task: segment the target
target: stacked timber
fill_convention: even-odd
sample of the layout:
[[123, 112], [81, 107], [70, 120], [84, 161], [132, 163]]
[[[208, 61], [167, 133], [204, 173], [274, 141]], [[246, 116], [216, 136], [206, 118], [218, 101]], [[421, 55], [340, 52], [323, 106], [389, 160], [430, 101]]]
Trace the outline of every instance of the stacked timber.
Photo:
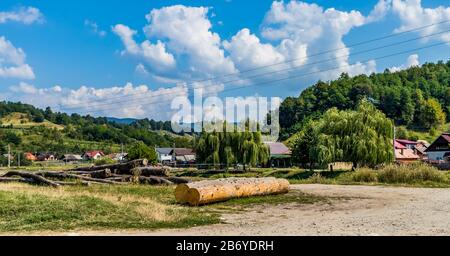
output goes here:
[[102, 184], [116, 185], [133, 183], [155, 185], [168, 185], [186, 183], [190, 181], [180, 177], [170, 177], [168, 169], [160, 166], [147, 166], [147, 159], [140, 159], [123, 163], [95, 166], [81, 167], [67, 170], [55, 171], [40, 171], [36, 172], [22, 171], [10, 171], [0, 177], [0, 182], [21, 182], [39, 185], [43, 185], [56, 187], [64, 185], [79, 185]]
[[184, 184], [180, 184], [176, 187], [175, 196], [178, 203], [186, 203], [192, 206], [200, 205], [227, 200], [233, 198], [286, 193], [289, 191], [289, 182], [285, 179], [279, 179], [272, 177], [268, 177], [264, 178], [228, 178], [213, 180], [207, 180]]

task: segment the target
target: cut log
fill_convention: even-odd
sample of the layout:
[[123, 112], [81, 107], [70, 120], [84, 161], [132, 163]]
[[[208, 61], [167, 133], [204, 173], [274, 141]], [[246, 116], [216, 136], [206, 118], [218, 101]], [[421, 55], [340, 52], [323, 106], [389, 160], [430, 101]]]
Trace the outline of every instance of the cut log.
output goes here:
[[115, 173], [120, 174], [130, 174], [130, 170], [137, 167], [147, 166], [149, 160], [145, 159], [136, 159], [138, 160], [134, 160], [123, 163], [111, 164], [97, 166], [93, 166], [81, 167], [65, 170], [69, 172], [86, 171], [95, 171], [109, 169]]
[[27, 172], [14, 171], [10, 171], [3, 175], [3, 177], [7, 177], [18, 176], [27, 179], [31, 179], [37, 184], [42, 184], [51, 186], [56, 187], [60, 186], [59, 184], [53, 181], [47, 179], [39, 175], [33, 173]]
[[150, 166], [146, 167], [137, 167], [131, 170], [131, 172], [133, 175], [140, 176], [168, 176], [169, 172], [167, 168], [161, 167]]
[[166, 179], [176, 184], [183, 184], [191, 182], [188, 179], [179, 177], [167, 177]]
[[245, 197], [263, 195], [286, 193], [289, 191], [289, 182], [285, 179], [279, 179], [272, 177], [265, 178], [229, 178], [214, 180], [208, 180], [178, 185], [175, 191], [175, 196], [178, 203], [187, 203], [192, 206], [200, 205], [227, 200], [233, 198]]
[[33, 180], [31, 179], [20, 178], [6, 177], [0, 177], [0, 182], [6, 182], [4, 183], [15, 182], [20, 182], [29, 183], [33, 183]]
[[39, 172], [38, 175], [45, 177], [50, 177], [62, 179], [77, 179], [81, 180], [90, 181], [101, 183], [113, 184], [117, 184], [117, 182], [109, 180], [103, 179], [93, 178], [80, 175], [62, 172]]
[[164, 178], [156, 176], [144, 177], [146, 176], [139, 176], [139, 182], [143, 184], [147, 184], [156, 185], [160, 184], [163, 185], [169, 185], [173, 184], [172, 182]]
[[[58, 184], [64, 186], [80, 186], [78, 185], [86, 186], [90, 186], [91, 184], [91, 182], [87, 181], [83, 181], [69, 182], [61, 181], [57, 181]], [[103, 183], [99, 183], [97, 184], [101, 184]]]
[[110, 169], [104, 169], [106, 170], [88, 171], [70, 171], [67, 173], [79, 175], [84, 175], [89, 176], [93, 178], [97, 178], [104, 179], [110, 177], [114, 176], [113, 175]]

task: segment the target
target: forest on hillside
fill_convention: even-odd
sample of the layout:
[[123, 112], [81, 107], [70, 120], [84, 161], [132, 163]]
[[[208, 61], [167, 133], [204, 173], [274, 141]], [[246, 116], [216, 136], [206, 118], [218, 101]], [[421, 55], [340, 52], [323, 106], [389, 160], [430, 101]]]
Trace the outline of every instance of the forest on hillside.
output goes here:
[[450, 60], [446, 62], [427, 63], [419, 67], [412, 67], [408, 69], [396, 72], [385, 70], [382, 74], [360, 75], [352, 77], [344, 73], [337, 80], [326, 82], [320, 81], [301, 92], [300, 97], [287, 97], [280, 106], [280, 116], [281, 136], [283, 140], [301, 130], [303, 126], [311, 120], [319, 119], [328, 109], [335, 107], [340, 110], [354, 109], [362, 98], [366, 98], [380, 110], [397, 125], [405, 126], [412, 130], [430, 131], [446, 122], [450, 121]]
[[[129, 124], [108, 121], [107, 117], [93, 117], [89, 115], [83, 116], [75, 113], [70, 115], [59, 112], [54, 112], [48, 107], [44, 110], [35, 107], [31, 105], [18, 102], [6, 102], [4, 101], [0, 103], [0, 119], [14, 113], [22, 113], [24, 117], [20, 122], [33, 122], [32, 126], [24, 128], [20, 125], [5, 124], [1, 124], [0, 135], [0, 153], [5, 153], [7, 145], [9, 144], [22, 151], [41, 152], [61, 152], [81, 153], [85, 150], [99, 149], [107, 151], [114, 151], [113, 148], [121, 144], [127, 145], [137, 141], [141, 141], [150, 146], [168, 147], [175, 145], [178, 147], [186, 147], [191, 146], [191, 139], [183, 134], [172, 134], [170, 121], [158, 121], [146, 119], [137, 120]], [[63, 129], [59, 129], [38, 124], [48, 122]]]

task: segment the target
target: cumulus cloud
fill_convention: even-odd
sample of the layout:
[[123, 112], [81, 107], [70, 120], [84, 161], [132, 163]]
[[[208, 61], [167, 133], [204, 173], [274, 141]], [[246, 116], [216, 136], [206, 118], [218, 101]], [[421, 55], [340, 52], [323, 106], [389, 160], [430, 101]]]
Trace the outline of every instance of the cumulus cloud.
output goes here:
[[230, 55], [230, 57], [238, 68], [241, 70], [253, 68], [259, 66], [269, 65], [282, 62], [285, 60], [285, 56], [279, 52], [270, 44], [265, 44], [261, 43], [259, 38], [255, 35], [250, 33], [249, 29], [245, 28], [240, 31], [234, 36], [232, 38], [230, 42], [226, 41], [223, 42], [224, 47]]
[[12, 11], [0, 12], [0, 24], [8, 22], [19, 22], [28, 25], [34, 23], [41, 23], [44, 21], [44, 17], [40, 10], [34, 7], [21, 7], [17, 9]]
[[145, 61], [149, 64], [153, 70], [164, 70], [175, 67], [176, 63], [174, 56], [166, 51], [166, 46], [159, 39], [156, 44], [152, 44], [149, 40], [146, 40], [140, 44], [135, 41], [133, 37], [137, 32], [125, 25], [121, 24], [117, 24], [111, 30], [120, 37], [126, 49], [121, 54], [128, 54], [139, 58]]
[[[279, 44], [276, 48], [284, 55], [286, 59], [298, 59], [303, 61], [303, 63], [291, 63], [296, 67], [304, 63], [305, 67], [301, 69], [306, 73], [314, 73], [314, 78], [307, 78], [302, 79], [311, 82], [318, 79], [328, 80], [338, 77], [341, 72], [346, 72], [352, 75], [363, 73], [367, 74], [376, 71], [376, 62], [350, 64], [348, 56], [350, 51], [343, 42], [343, 37], [351, 31], [351, 29], [361, 26], [380, 18], [387, 8], [382, 0], [382, 4], [378, 3], [367, 18], [358, 11], [340, 11], [333, 8], [325, 9], [317, 4], [313, 4], [297, 1], [291, 1], [287, 3], [281, 2], [274, 2], [265, 16], [261, 34], [266, 39]], [[321, 52], [327, 52], [317, 57], [307, 57]], [[334, 51], [328, 51], [332, 49], [341, 49]], [[330, 70], [325, 72], [320, 72], [324, 70]]]
[[16, 48], [12, 43], [2, 36], [0, 39], [0, 78], [9, 78], [30, 79], [34, 79], [35, 77], [34, 73], [32, 69], [29, 65], [25, 63], [26, 56], [24, 52], [21, 48]]
[[415, 54], [411, 55], [407, 58], [406, 63], [399, 66], [389, 68], [389, 69], [391, 72], [395, 72], [410, 68], [411, 67], [415, 66], [419, 66], [420, 65], [419, 58], [418, 54]]
[[101, 37], [102, 37], [106, 36], [107, 32], [103, 30], [101, 30], [96, 22], [87, 19], [84, 21], [84, 25], [90, 29], [93, 33]]
[[86, 86], [82, 86], [76, 89], [73, 89], [57, 85], [47, 88], [38, 88], [30, 84], [21, 82], [19, 85], [10, 87], [10, 94], [7, 99], [18, 100], [44, 108], [49, 106], [53, 109], [70, 113], [74, 112], [84, 114], [89, 114], [97, 116], [129, 117], [138, 118], [150, 117], [163, 120], [169, 120], [173, 113], [170, 109], [171, 100], [176, 97], [187, 97], [187, 87], [181, 86], [152, 90], [146, 85], [133, 86], [130, 82], [123, 86], [116, 86], [104, 88], [97, 88]]
[[233, 62], [226, 56], [221, 46], [221, 39], [219, 35], [211, 31], [212, 25], [207, 16], [209, 9], [205, 7], [188, 7], [180, 5], [164, 7], [160, 9], [153, 9], [146, 17], [148, 24], [144, 29], [146, 36], [160, 38], [167, 41], [167, 46], [170, 51], [175, 53], [180, 58], [184, 58], [186, 61], [185, 65], [178, 67], [184, 74], [194, 78], [199, 77], [203, 77], [214, 76], [229, 73], [236, 72]]
[[[436, 23], [441, 23], [439, 22], [450, 20], [450, 7], [445, 7], [441, 6], [434, 8], [426, 8], [422, 7], [421, 0], [393, 0], [392, 5], [392, 12], [400, 18], [401, 26], [394, 31], [399, 32], [410, 30], [419, 27], [425, 26]], [[450, 30], [450, 22], [445, 22], [438, 25], [430, 26], [425, 29], [419, 31], [420, 35], [425, 35], [441, 31]], [[450, 41], [450, 33], [444, 33], [439, 36], [439, 39], [443, 41]]]
[[20, 82], [19, 85], [13, 86], [10, 87], [10, 90], [17, 93], [32, 94], [34, 94], [38, 92], [38, 90], [35, 86], [24, 82]]

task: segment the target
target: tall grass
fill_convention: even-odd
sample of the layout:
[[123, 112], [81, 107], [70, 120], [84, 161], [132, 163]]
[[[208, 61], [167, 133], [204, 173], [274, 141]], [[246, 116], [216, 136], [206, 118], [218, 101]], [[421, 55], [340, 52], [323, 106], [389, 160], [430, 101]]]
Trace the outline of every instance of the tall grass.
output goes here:
[[444, 172], [440, 171], [434, 167], [423, 163], [414, 163], [416, 164], [402, 165], [396, 165], [394, 164], [388, 165], [383, 168], [379, 170], [374, 170], [366, 168], [359, 168], [356, 172], [352, 173], [350, 177], [351, 181], [358, 182], [378, 182], [382, 183], [403, 184], [415, 184], [427, 182], [445, 183], [449, 182], [447, 177]]
[[433, 182], [439, 182], [443, 183], [448, 182], [448, 180], [444, 173], [433, 167], [426, 164], [420, 163], [415, 164], [405, 165], [389, 165], [379, 171], [378, 176], [378, 181], [384, 183], [417, 183], [430, 181]]
[[373, 170], [365, 168], [361, 168], [357, 170], [350, 176], [352, 181], [357, 182], [365, 182], [370, 183], [377, 182], [377, 173]]

